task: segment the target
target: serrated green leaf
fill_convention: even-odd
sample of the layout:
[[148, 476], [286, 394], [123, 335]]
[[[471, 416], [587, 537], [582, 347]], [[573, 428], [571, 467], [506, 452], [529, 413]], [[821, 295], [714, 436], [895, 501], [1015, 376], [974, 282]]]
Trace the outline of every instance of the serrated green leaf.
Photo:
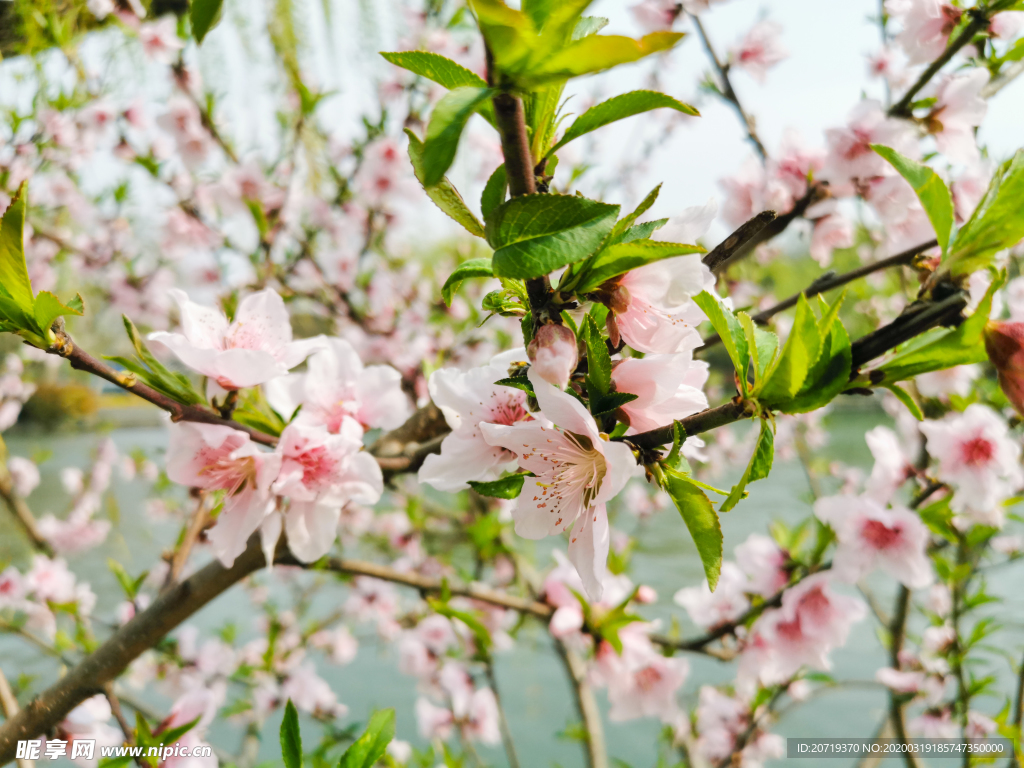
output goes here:
[[80, 293], [67, 302], [67, 306], [72, 310], [74, 314], [81, 316], [85, 314], [85, 305], [84, 300]]
[[622, 406], [637, 399], [637, 395], [624, 392], [612, 392], [599, 395], [590, 399], [590, 408], [592, 415], [596, 417], [613, 412]]
[[613, 243], [618, 242], [624, 233], [635, 223], [638, 218], [651, 208], [658, 198], [662, 185], [659, 184], [650, 191], [636, 208], [617, 222], [610, 236], [609, 241]]
[[750, 360], [750, 351], [743, 328], [733, 313], [721, 304], [717, 297], [704, 290], [693, 299], [708, 318], [716, 332], [719, 334], [737, 373], [742, 393], [746, 396], [748, 392], [747, 372]]
[[629, 37], [608, 35], [592, 35], [573, 42], [526, 70], [515, 73], [517, 82], [521, 85], [535, 85], [554, 80], [562, 80], [600, 72], [624, 64], [636, 61], [653, 54], [669, 50], [683, 37], [682, 33], [662, 31], [648, 34], [638, 40]]
[[1020, 213], [1024, 203], [1024, 150], [1018, 150], [1012, 158], [1001, 165], [994, 174], [988, 189], [969, 220], [959, 231], [949, 250], [947, 264], [953, 275], [965, 275], [990, 265], [997, 252], [1013, 246], [1024, 237], [1024, 217]]
[[534, 194], [512, 198], [494, 210], [485, 227], [488, 242], [495, 250], [492, 265], [496, 276], [528, 279], [542, 276], [587, 257], [599, 249], [613, 226], [620, 207], [576, 196], [545, 194]]
[[849, 337], [843, 325], [838, 321], [831, 324], [831, 328], [822, 345], [817, 360], [808, 373], [800, 390], [794, 398], [780, 403], [772, 403], [762, 397], [762, 403], [769, 407], [787, 413], [803, 413], [816, 410], [831, 402], [848, 384], [852, 365], [852, 350]]
[[549, 150], [549, 154], [556, 151], [568, 143], [590, 132], [616, 121], [659, 108], [668, 108], [690, 115], [700, 115], [696, 109], [663, 93], [645, 90], [639, 90], [620, 94], [592, 107], [578, 117], [565, 132], [560, 140]]
[[460, 87], [449, 92], [435, 106], [429, 121], [422, 153], [422, 174], [421, 183], [426, 187], [432, 187], [439, 184], [454, 160], [462, 133], [467, 121], [483, 102], [492, 95], [492, 91], [485, 87]]
[[65, 315], [80, 315], [82, 313], [69, 306], [65, 306], [54, 294], [47, 291], [42, 291], [35, 297], [33, 310], [33, 314], [39, 329], [44, 332], [49, 329], [57, 317]]
[[286, 704], [279, 734], [283, 762], [286, 768], [302, 768], [302, 743], [297, 711], [290, 698]]
[[744, 332], [749, 350], [753, 350], [751, 357], [753, 365], [754, 381], [752, 393], [756, 395], [759, 391], [766, 372], [773, 362], [778, 349], [779, 341], [777, 336], [773, 333], [757, 327], [747, 312], [741, 312], [737, 314], [737, 318]]
[[765, 376], [765, 382], [758, 396], [767, 406], [774, 407], [776, 403], [784, 403], [794, 398], [801, 389], [811, 367], [818, 358], [821, 342], [815, 317], [805, 296], [801, 295], [798, 301], [793, 325], [781, 354]]
[[606, 281], [642, 266], [671, 257], [705, 252], [703, 246], [646, 240], [608, 244], [580, 272], [579, 281], [575, 288], [577, 293], [584, 294], [594, 290]]
[[381, 56], [391, 63], [434, 82], [449, 90], [465, 87], [486, 88], [487, 84], [485, 80], [475, 73], [459, 64], [439, 54], [425, 51], [407, 51], [403, 52], [380, 52]]
[[533, 394], [534, 390], [531, 382], [526, 377], [509, 377], [494, 382], [495, 385], [506, 386], [519, 389], [528, 393]]
[[197, 725], [201, 717], [197, 717], [191, 721], [175, 728], [162, 732], [156, 737], [159, 744], [167, 746], [173, 745], [177, 742], [187, 733]]
[[444, 175], [437, 183], [431, 186], [425, 183], [424, 152], [424, 144], [408, 127], [405, 131], [409, 139], [409, 155], [416, 176], [428, 196], [439, 209], [473, 235], [484, 238], [483, 226], [466, 205], [460, 194]]
[[22, 183], [0, 221], [0, 293], [6, 294], [22, 312], [26, 316], [32, 316], [34, 297], [25, 259], [24, 248], [24, 228], [27, 199], [27, 181]]
[[342, 757], [339, 764], [339, 768], [372, 768], [384, 757], [388, 744], [393, 740], [395, 733], [395, 709], [387, 709], [375, 713], [370, 719], [365, 732], [349, 748]]
[[497, 207], [505, 202], [507, 186], [507, 178], [504, 164], [501, 164], [490, 176], [481, 195], [481, 213], [486, 221]]
[[493, 273], [490, 259], [482, 258], [469, 260], [459, 265], [448, 277], [442, 288], [442, 296], [447, 306], [451, 306], [452, 298], [465, 279], [480, 277], [493, 277]]
[[512, 474], [494, 481], [486, 482], [468, 481], [470, 487], [479, 494], [484, 496], [505, 499], [515, 499], [520, 495], [525, 479], [530, 473], [522, 473]]
[[630, 227], [617, 238], [617, 243], [627, 243], [636, 241], [649, 239], [655, 231], [666, 225], [670, 221], [666, 218], [654, 220], [635, 225]]
[[595, 322], [594, 318], [588, 314], [584, 319], [583, 324], [584, 340], [587, 350], [588, 373], [586, 377], [587, 391], [592, 403], [597, 398], [610, 392], [611, 388], [611, 360], [605, 340]]
[[155, 358], [142, 341], [137, 329], [127, 316], [123, 316], [123, 322], [128, 336], [136, 351], [137, 359], [133, 360], [117, 356], [108, 356], [104, 358], [118, 363], [137, 376], [148, 385], [176, 401], [191, 405], [206, 404], [206, 399], [196, 391], [187, 377], [169, 370]]
[[710, 501], [704, 491], [687, 476], [668, 466], [663, 469], [666, 482], [665, 488], [681, 515], [695, 543], [703, 565], [709, 587], [712, 591], [716, 588], [720, 574], [723, 555], [723, 538], [720, 521]]
[[191, 0], [189, 10], [192, 32], [197, 42], [201, 44], [208, 33], [219, 21], [221, 17], [223, 0]]
[[774, 434], [768, 419], [762, 419], [760, 429], [755, 448], [747, 467], [739, 482], [733, 487], [728, 496], [721, 504], [719, 511], [723, 513], [731, 510], [745, 495], [746, 486], [750, 483], [767, 477], [772, 467], [774, 452]]
[[947, 249], [954, 220], [954, 213], [952, 199], [948, 188], [943, 180], [930, 168], [911, 159], [888, 147], [872, 143], [871, 148], [897, 170], [914, 190], [932, 225], [943, 252]]

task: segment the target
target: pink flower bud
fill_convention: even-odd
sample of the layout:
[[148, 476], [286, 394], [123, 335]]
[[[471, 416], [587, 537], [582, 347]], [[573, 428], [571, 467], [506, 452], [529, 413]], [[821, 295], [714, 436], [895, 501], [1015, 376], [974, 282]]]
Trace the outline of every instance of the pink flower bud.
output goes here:
[[642, 585], [637, 589], [636, 598], [637, 602], [644, 604], [650, 604], [657, 601], [657, 592], [651, 587], [646, 585]]
[[984, 333], [986, 350], [990, 360], [996, 368], [1000, 387], [1017, 412], [1024, 416], [1024, 322], [995, 322], [988, 323]]
[[571, 374], [578, 362], [577, 344], [575, 336], [569, 328], [561, 325], [548, 324], [541, 327], [528, 346], [527, 351], [532, 366], [544, 380], [563, 390], [567, 385]]

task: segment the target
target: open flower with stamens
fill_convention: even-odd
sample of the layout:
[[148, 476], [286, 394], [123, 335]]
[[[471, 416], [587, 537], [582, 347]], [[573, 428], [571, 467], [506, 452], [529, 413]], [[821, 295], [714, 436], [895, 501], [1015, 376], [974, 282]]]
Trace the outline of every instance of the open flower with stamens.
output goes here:
[[260, 451], [246, 433], [225, 426], [182, 422], [171, 425], [167, 459], [167, 475], [173, 481], [187, 487], [226, 491], [223, 509], [207, 536], [218, 558], [228, 568], [244, 550], [249, 536], [257, 530], [271, 508], [270, 486], [278, 474], [281, 463], [279, 455]]
[[155, 332], [149, 335], [149, 339], [164, 344], [187, 366], [208, 377], [225, 389], [232, 390], [258, 385], [285, 373], [302, 362], [315, 350], [325, 345], [321, 337], [293, 341], [289, 315], [281, 297], [269, 288], [246, 297], [240, 304], [231, 323], [221, 311], [191, 302], [183, 291], [172, 289], [170, 293], [180, 306], [182, 333]]
[[557, 426], [537, 420], [508, 426], [484, 422], [479, 426], [486, 442], [515, 453], [522, 468], [537, 475], [525, 482], [513, 514], [517, 535], [536, 540], [571, 528], [568, 556], [581, 577], [591, 600], [600, 599], [609, 546], [609, 530], [605, 503], [621, 491], [630, 477], [637, 473], [638, 467], [631, 450], [622, 443], [608, 441], [599, 431], [593, 418], [578, 400], [545, 381], [531, 368], [528, 374], [543, 415]]
[[274, 493], [291, 499], [283, 520], [290, 550], [302, 562], [313, 562], [326, 554], [336, 539], [341, 508], [350, 501], [371, 505], [378, 501], [383, 491], [383, 480], [380, 468], [373, 456], [361, 450], [362, 427], [353, 419], [344, 419], [337, 434], [331, 434], [324, 427], [291, 424], [282, 433], [278, 448], [281, 459], [281, 473], [272, 488]]
[[429, 390], [432, 401], [440, 408], [452, 432], [443, 439], [440, 453], [427, 456], [419, 472], [419, 481], [444, 491], [454, 492], [468, 488], [468, 481], [483, 481], [494, 479], [501, 470], [515, 460], [514, 454], [498, 445], [488, 444], [479, 428], [483, 422], [508, 426], [533, 419], [526, 407], [526, 393], [516, 388], [494, 383], [507, 377], [510, 364], [527, 360], [526, 349], [518, 348], [497, 355], [486, 365], [469, 370], [443, 369], [434, 372], [430, 377]]

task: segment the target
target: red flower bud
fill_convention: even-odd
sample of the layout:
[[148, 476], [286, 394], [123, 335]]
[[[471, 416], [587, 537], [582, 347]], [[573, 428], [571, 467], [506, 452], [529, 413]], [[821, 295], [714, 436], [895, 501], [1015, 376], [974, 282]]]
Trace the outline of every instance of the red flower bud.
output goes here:
[[1006, 322], [992, 321], [986, 327], [984, 335], [986, 351], [997, 372], [999, 384], [1004, 393], [1017, 412], [1024, 416], [1024, 322]]
[[532, 365], [543, 379], [562, 389], [567, 386], [571, 374], [578, 362], [577, 342], [572, 330], [562, 325], [548, 324], [540, 327], [535, 337], [527, 347], [527, 353]]

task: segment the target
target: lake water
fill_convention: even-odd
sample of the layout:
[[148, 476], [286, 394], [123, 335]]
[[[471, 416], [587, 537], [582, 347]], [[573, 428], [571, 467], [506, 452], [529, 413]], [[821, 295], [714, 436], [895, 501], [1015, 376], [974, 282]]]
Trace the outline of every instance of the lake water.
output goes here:
[[[556, 736], [576, 716], [565, 674], [546, 634], [534, 624], [524, 632], [514, 651], [496, 657], [496, 675], [523, 767], [557, 766], [572, 768], [584, 765], [580, 745]], [[887, 702], [885, 691], [872, 683], [874, 672], [887, 658], [876, 636], [877, 624], [870, 618], [855, 626], [847, 647], [833, 654], [835, 678], [852, 684], [832, 689], [788, 710], [772, 730], [785, 737], [865, 737], [873, 735], [883, 719]], [[113, 482], [119, 520], [104, 546], [70, 558], [74, 572], [90, 582], [98, 597], [96, 620], [109, 620], [123, 595], [106, 564], [108, 556], [122, 562], [131, 574], [149, 567], [178, 534], [175, 523], [152, 523], [141, 510], [148, 489], [144, 481]], [[347, 667], [319, 664], [322, 674], [350, 710], [350, 720], [363, 721], [373, 707], [396, 706], [398, 737], [419, 744], [413, 710], [417, 695], [414, 680], [397, 671], [394, 649], [377, 641], [368, 628], [361, 628], [359, 657]], [[623, 514], [617, 524], [638, 536], [633, 577], [658, 589], [660, 601], [645, 613], [668, 624], [673, 615], [680, 621], [684, 637], [699, 633], [670, 598], [679, 587], [701, 583], [702, 568], [682, 521], [669, 510], [640, 525]], [[751, 532], [765, 532], [772, 518], [795, 522], [810, 513], [809, 486], [800, 464], [778, 461], [770, 478], [753, 486], [751, 496], [722, 519], [727, 554]], [[64, 512], [68, 501], [59, 483], [59, 469], [68, 465], [87, 467], [97, 434], [28, 435], [6, 436], [11, 454], [28, 456], [45, 449], [56, 455], [41, 466], [43, 482], [30, 501], [37, 514]], [[879, 412], [841, 410], [827, 419], [833, 441], [819, 453], [857, 466], [870, 467], [871, 458], [862, 439], [863, 432], [886, 418]], [[610, 755], [635, 768], [654, 766], [659, 723], [649, 720], [605, 724]], [[1010, 618], [993, 642], [1019, 659], [1024, 598], [1019, 589], [1024, 567], [1019, 562], [994, 571], [990, 590], [1007, 601], [994, 612]], [[0, 636], [0, 659], [9, 678], [21, 673], [39, 676], [39, 687], [54, 679], [58, 669], [52, 660], [43, 659], [20, 639]], [[212, 631], [230, 621], [238, 625], [241, 641], [253, 635], [250, 601], [230, 591], [196, 615], [192, 623]], [[729, 682], [734, 667], [700, 655], [689, 655], [691, 671], [684, 690], [685, 701], [693, 701], [701, 684]], [[162, 428], [119, 429], [110, 433], [122, 452], [142, 447], [158, 460], [167, 436]], [[0, 526], [0, 562], [24, 562], [26, 551], [6, 518]], [[237, 753], [242, 729], [229, 722], [217, 722], [209, 740], [229, 752]], [[260, 755], [261, 760], [280, 761], [277, 733], [279, 718], [267, 724]], [[329, 585], [318, 599], [324, 615], [344, 600], [345, 587]], [[1005, 661], [993, 666], [1002, 693], [1010, 697], [1017, 681]], [[883, 577], [868, 580], [883, 605], [891, 605], [893, 590]], [[481, 748], [480, 755], [488, 765], [506, 766], [501, 749]], [[170, 702], [149, 690], [138, 697], [163, 713]], [[978, 708], [992, 716], [1001, 709], [1006, 699], [978, 700]], [[309, 745], [316, 725], [303, 719]], [[736, 477], [726, 475], [715, 482], [726, 487]], [[851, 764], [839, 759], [827, 761], [836, 768]]]

